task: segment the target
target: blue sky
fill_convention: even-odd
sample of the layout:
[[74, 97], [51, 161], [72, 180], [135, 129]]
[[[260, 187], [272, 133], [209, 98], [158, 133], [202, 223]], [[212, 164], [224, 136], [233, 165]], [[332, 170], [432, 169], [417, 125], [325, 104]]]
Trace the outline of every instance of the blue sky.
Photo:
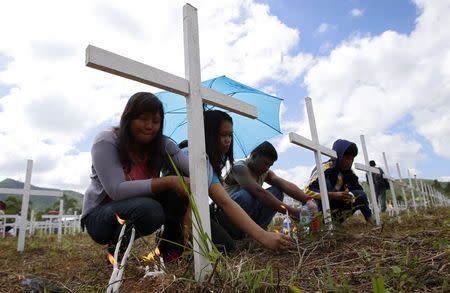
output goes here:
[[[221, 74], [263, 90], [284, 99], [280, 118], [284, 134], [293, 131], [309, 138], [309, 128], [304, 109], [304, 96], [312, 97], [320, 140], [329, 147], [336, 138], [344, 138], [354, 141], [360, 146], [359, 135], [365, 134], [370, 159], [374, 159], [383, 167], [381, 153], [386, 151], [392, 175], [396, 176], [395, 163], [399, 162], [404, 176], [407, 168], [420, 177], [450, 181], [450, 125], [450, 48], [449, 1], [303, 1], [247, 0], [213, 1], [190, 1], [198, 9], [200, 29], [202, 73], [203, 81]], [[85, 1], [68, 1], [63, 4], [45, 0], [38, 4], [28, 1], [4, 4], [0, 16], [0, 139], [10, 143], [0, 145], [0, 178], [9, 177], [22, 179], [27, 158], [35, 159], [34, 184], [84, 190], [89, 180], [90, 146], [95, 135], [101, 129], [116, 124], [127, 98], [137, 90], [159, 91], [142, 85], [84, 67], [84, 49], [90, 43], [178, 75], [184, 76], [182, 21], [182, 1]], [[271, 140], [279, 151], [279, 160], [274, 167], [280, 174], [302, 186], [313, 166], [313, 154], [289, 144], [286, 134]], [[30, 20], [31, 26], [19, 21], [18, 14]], [[356, 161], [363, 161], [361, 152]], [[21, 8], [27, 4], [27, 13]]]

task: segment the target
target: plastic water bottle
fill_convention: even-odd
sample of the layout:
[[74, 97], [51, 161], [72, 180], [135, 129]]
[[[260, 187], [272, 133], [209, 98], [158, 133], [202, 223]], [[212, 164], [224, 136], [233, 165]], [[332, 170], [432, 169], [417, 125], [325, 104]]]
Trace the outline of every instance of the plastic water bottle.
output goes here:
[[291, 233], [291, 221], [289, 216], [288, 213], [287, 213], [284, 218], [282, 226], [282, 232], [287, 235], [290, 235]]
[[310, 231], [311, 214], [307, 204], [303, 204], [305, 205], [302, 205], [300, 211], [299, 224], [300, 228], [303, 233], [308, 234]]
[[318, 207], [315, 201], [312, 197], [308, 197], [305, 205], [308, 209], [310, 214], [310, 224], [311, 230], [313, 233], [317, 232], [320, 228], [320, 220]]

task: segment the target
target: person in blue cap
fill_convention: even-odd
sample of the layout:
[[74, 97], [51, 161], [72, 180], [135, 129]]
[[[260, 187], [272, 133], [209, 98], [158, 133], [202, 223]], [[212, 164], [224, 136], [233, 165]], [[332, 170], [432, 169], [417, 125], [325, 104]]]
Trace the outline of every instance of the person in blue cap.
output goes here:
[[[355, 211], [360, 210], [367, 222], [373, 224], [372, 212], [370, 208], [367, 196], [359, 182], [357, 177], [351, 168], [354, 160], [358, 153], [358, 149], [355, 143], [342, 139], [338, 139], [333, 144], [332, 149], [336, 151], [337, 155], [336, 159], [333, 158], [322, 164], [326, 181], [332, 217], [332, 219], [341, 223], [348, 217], [352, 215]], [[306, 188], [305, 192], [313, 197], [319, 205], [319, 209], [322, 210], [322, 206], [320, 198], [320, 192], [317, 169], [315, 168], [312, 173]]]

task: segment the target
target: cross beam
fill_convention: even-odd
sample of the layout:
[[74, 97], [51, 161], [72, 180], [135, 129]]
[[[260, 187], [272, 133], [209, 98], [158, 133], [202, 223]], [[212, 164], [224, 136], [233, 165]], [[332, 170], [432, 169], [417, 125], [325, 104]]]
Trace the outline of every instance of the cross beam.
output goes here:
[[43, 190], [31, 190], [31, 179], [33, 164], [33, 160], [28, 160], [27, 163], [26, 175], [26, 179], [24, 183], [24, 188], [22, 189], [0, 188], [0, 193], [12, 194], [17, 195], [22, 195], [21, 217], [20, 222], [20, 226], [19, 230], [17, 251], [22, 252], [25, 246], [25, 237], [27, 225], [28, 213], [29, 201], [30, 195], [51, 196], [60, 197], [64, 196], [62, 191]]
[[[86, 65], [93, 68], [182, 95], [187, 98], [188, 137], [190, 146], [189, 159], [190, 186], [198, 208], [204, 232], [210, 236], [210, 228], [209, 207], [207, 197], [208, 193], [207, 178], [207, 168], [203, 114], [202, 103], [208, 103], [251, 118], [257, 118], [256, 107], [213, 90], [202, 87], [201, 80], [198, 25], [197, 9], [187, 3], [183, 8], [183, 19], [185, 70], [185, 78], [179, 77], [150, 66], [90, 45], [86, 48]], [[193, 241], [195, 276], [197, 280], [204, 280], [213, 269], [206, 257], [209, 247], [200, 247], [198, 241]], [[193, 238], [202, 239], [198, 231], [193, 229]]]
[[329, 157], [333, 158], [337, 158], [337, 153], [333, 150], [320, 145], [315, 120], [313, 108], [312, 101], [310, 97], [306, 97], [305, 102], [309, 123], [312, 141], [295, 133], [291, 132], [289, 135], [290, 142], [297, 145], [308, 149], [313, 151], [315, 156], [316, 167], [316, 171], [318, 175], [319, 186], [322, 205], [323, 214], [325, 223], [331, 222], [331, 216], [329, 200], [325, 177], [322, 166], [321, 155], [323, 154]]
[[365, 163], [366, 164], [363, 164], [355, 163], [355, 167], [356, 169], [364, 171], [368, 173], [368, 177], [367, 175], [368, 180], [370, 193], [372, 204], [373, 209], [374, 211], [376, 224], [379, 225], [381, 224], [380, 214], [376, 196], [372, 174], [373, 173], [379, 174], [380, 173], [379, 169], [370, 166], [369, 163], [368, 155], [365, 140], [364, 135], [360, 135], [360, 138], [364, 157]]

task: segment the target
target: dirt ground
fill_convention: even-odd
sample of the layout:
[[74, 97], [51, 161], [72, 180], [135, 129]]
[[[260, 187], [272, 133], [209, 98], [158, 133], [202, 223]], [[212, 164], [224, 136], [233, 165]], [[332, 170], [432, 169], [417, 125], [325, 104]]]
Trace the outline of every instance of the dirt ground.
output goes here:
[[[179, 262], [167, 265], [167, 274], [157, 278], [143, 278], [145, 264], [142, 258], [154, 244], [152, 236], [137, 240], [127, 264], [124, 282], [121, 287], [121, 292], [317, 292], [450, 292], [450, 207], [431, 210], [421, 210], [417, 213], [402, 214], [400, 223], [394, 218], [383, 217], [383, 226], [374, 228], [368, 226], [357, 215], [332, 231], [323, 231], [314, 237], [302, 237], [291, 251], [281, 253], [266, 250], [251, 240], [240, 241], [236, 252], [213, 263], [214, 271], [213, 276], [202, 284], [193, 280], [192, 254], [186, 253]], [[105, 290], [113, 267], [106, 259], [106, 248], [96, 244], [85, 234], [74, 235], [64, 235], [62, 244], [57, 243], [56, 236], [35, 236], [27, 239], [25, 253], [16, 253], [16, 239], [11, 237], [0, 239], [0, 292], [31, 292], [30, 287], [22, 287], [21, 282], [38, 277], [45, 280], [46, 292], [101, 292]]]

